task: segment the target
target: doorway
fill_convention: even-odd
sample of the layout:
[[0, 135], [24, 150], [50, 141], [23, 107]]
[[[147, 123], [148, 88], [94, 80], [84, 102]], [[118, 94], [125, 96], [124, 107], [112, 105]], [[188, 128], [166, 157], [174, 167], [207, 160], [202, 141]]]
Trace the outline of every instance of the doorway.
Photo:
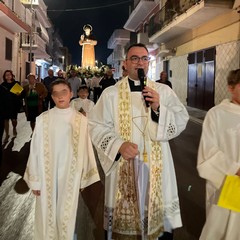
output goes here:
[[207, 111], [214, 106], [214, 96], [215, 74], [215, 59], [216, 51], [215, 47], [213, 48], [206, 49], [199, 51], [195, 52], [188, 55], [188, 91], [187, 104], [188, 106], [200, 109]]

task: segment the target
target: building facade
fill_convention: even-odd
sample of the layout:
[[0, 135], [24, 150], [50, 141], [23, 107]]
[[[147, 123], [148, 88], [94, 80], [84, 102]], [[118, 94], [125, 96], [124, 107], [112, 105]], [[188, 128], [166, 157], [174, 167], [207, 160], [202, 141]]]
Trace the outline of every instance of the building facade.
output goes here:
[[47, 15], [47, 7], [43, 0], [0, 0], [0, 42], [1, 46], [0, 53], [0, 83], [2, 79], [3, 72], [8, 69], [12, 70], [16, 79], [22, 82], [26, 79], [26, 77], [30, 72], [36, 74], [39, 79], [42, 79], [48, 75], [47, 72], [50, 67], [56, 72], [60, 69], [64, 69], [70, 60], [68, 51], [63, 45], [61, 38], [55, 31]]
[[153, 1], [149, 0], [134, 0], [132, 7], [132, 11], [127, 21], [124, 26], [124, 29], [130, 31], [130, 36], [135, 34], [135, 37], [130, 38], [130, 43], [141, 42], [147, 45], [151, 56], [149, 77], [154, 80], [159, 79], [160, 72], [164, 70], [168, 72], [169, 80], [172, 82], [173, 88], [183, 103], [189, 106], [201, 109], [206, 110], [219, 103], [228, 96], [226, 84], [226, 78], [229, 71], [240, 67], [240, 0], [157, 0]]
[[31, 32], [32, 19], [32, 15], [31, 11], [22, 4], [20, 0], [16, 0], [12, 1], [8, 0], [1, 0], [0, 3], [0, 46], [1, 44], [0, 53], [0, 81], [2, 81], [2, 77], [3, 73], [6, 69], [11, 69], [14, 73], [17, 80], [21, 79], [21, 70], [24, 58], [20, 49], [20, 39], [21, 33], [27, 34]]

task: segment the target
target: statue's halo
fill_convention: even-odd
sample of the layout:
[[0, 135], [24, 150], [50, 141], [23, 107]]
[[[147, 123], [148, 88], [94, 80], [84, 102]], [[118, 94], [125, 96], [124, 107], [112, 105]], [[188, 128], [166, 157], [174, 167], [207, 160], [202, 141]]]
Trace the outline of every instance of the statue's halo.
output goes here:
[[87, 25], [84, 25], [83, 29], [85, 32], [86, 29], [90, 29], [91, 32], [92, 30], [92, 26], [89, 24], [85, 24]]

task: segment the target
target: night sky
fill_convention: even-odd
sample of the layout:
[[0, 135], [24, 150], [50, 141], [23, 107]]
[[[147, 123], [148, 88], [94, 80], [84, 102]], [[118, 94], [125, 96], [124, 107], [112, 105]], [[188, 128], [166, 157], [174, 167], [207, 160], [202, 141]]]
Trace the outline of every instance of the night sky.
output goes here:
[[[122, 29], [128, 18], [129, 14], [129, 5], [132, 0], [43, 0], [48, 7], [48, 16], [59, 33], [63, 41], [64, 46], [68, 47], [72, 57], [73, 64], [81, 65], [81, 47], [78, 42], [83, 31], [83, 27], [86, 23], [92, 25], [93, 29], [92, 33], [98, 42], [95, 49], [96, 60], [104, 64], [107, 62], [107, 58], [111, 53], [112, 50], [107, 49], [107, 43], [112, 34], [115, 29]], [[62, 11], [56, 11], [58, 10], [64, 10]]]

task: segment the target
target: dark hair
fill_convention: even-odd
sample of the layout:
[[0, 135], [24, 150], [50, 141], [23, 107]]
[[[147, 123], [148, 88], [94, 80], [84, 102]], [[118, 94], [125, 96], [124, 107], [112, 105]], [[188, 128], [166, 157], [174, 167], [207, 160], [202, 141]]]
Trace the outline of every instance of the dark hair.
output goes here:
[[227, 83], [229, 86], [233, 86], [233, 88], [236, 84], [240, 83], [240, 69], [235, 69], [237, 70], [233, 70], [229, 72], [227, 79]]
[[85, 88], [88, 92], [89, 94], [89, 90], [87, 86], [86, 85], [82, 85], [78, 88], [78, 92], [81, 90], [85, 90]]
[[135, 47], [139, 47], [144, 48], [149, 54], [149, 52], [145, 44], [140, 43], [136, 43], [131, 45], [127, 48], [126, 55], [127, 58], [128, 53], [129, 52], [131, 48]]
[[6, 78], [6, 73], [9, 73], [7, 72], [11, 73], [12, 77], [12, 80], [14, 80], [14, 76], [12, 70], [5, 70], [3, 75], [3, 79], [5, 83], [7, 81]]
[[69, 89], [71, 91], [72, 91], [70, 83], [69, 83], [63, 79], [57, 78], [59, 79], [54, 80], [50, 85], [50, 92], [52, 95], [53, 89], [53, 87], [60, 84], [66, 85]]

